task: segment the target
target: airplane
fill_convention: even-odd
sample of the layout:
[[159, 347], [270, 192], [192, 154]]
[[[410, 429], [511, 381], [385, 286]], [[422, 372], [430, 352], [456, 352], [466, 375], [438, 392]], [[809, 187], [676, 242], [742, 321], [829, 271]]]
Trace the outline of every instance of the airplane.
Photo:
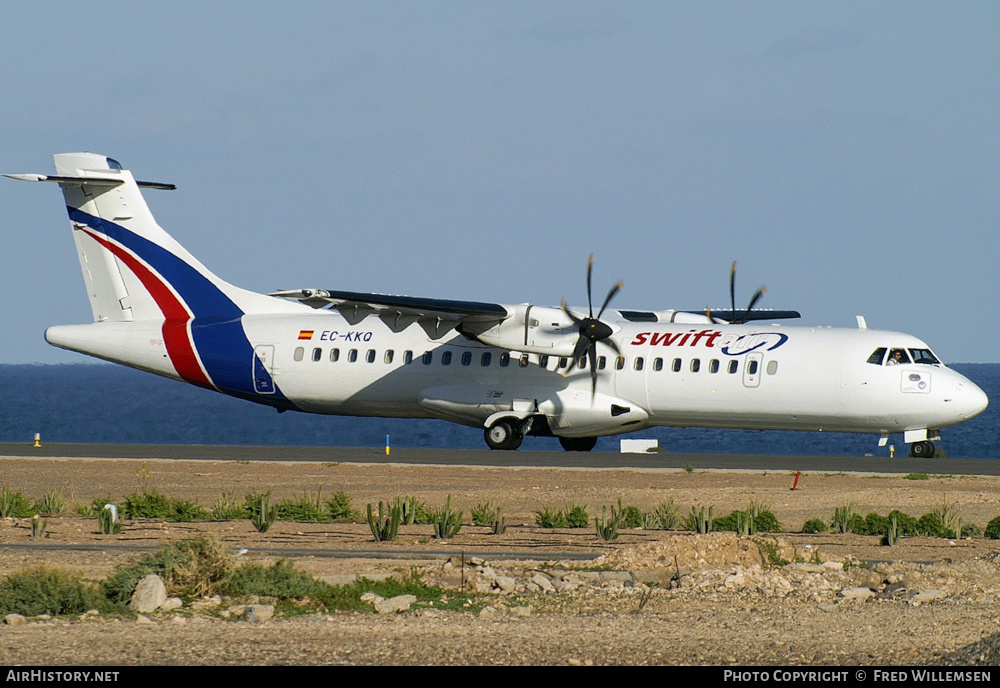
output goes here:
[[175, 189], [173, 184], [139, 181], [115, 159], [92, 153], [55, 154], [56, 175], [7, 174], [17, 180], [56, 183], [62, 189], [93, 315], [92, 323], [48, 327], [47, 343], [286, 411], [355, 416], [436, 418], [482, 429], [490, 449], [517, 450], [525, 435], [555, 436], [566, 451], [590, 451], [599, 437], [632, 432], [654, 426], [797, 430], [877, 434], [883, 448], [892, 433], [902, 433], [913, 457], [932, 457], [942, 428], [967, 421], [987, 408], [987, 395], [971, 381], [943, 364], [926, 343], [908, 334], [870, 329], [859, 315], [857, 328], [785, 326], [772, 321], [798, 317], [798, 312], [754, 309], [761, 288], [744, 310], [735, 308], [735, 263], [730, 275], [730, 310], [632, 310], [607, 308], [622, 284], [613, 286], [595, 316], [591, 296], [592, 255], [587, 271], [587, 309], [519, 304], [514, 305], [316, 289], [295, 289], [263, 294], [236, 287], [213, 274], [155, 222], [140, 189]]

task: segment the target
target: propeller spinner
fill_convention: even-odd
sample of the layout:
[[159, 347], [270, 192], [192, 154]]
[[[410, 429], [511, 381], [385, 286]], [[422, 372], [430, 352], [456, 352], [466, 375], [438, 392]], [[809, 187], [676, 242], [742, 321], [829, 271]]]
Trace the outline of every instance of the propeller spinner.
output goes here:
[[580, 318], [568, 309], [564, 299], [562, 303], [562, 309], [578, 327], [579, 335], [573, 353], [573, 362], [579, 361], [586, 353], [589, 364], [592, 385], [592, 398], [596, 394], [597, 374], [597, 343], [603, 341], [620, 355], [620, 350], [617, 344], [609, 337], [613, 334], [613, 329], [599, 319], [613, 297], [623, 288], [623, 281], [618, 281], [609, 291], [596, 317], [593, 312], [592, 297], [592, 277], [593, 255], [591, 253], [588, 260], [587, 279], [588, 317]]

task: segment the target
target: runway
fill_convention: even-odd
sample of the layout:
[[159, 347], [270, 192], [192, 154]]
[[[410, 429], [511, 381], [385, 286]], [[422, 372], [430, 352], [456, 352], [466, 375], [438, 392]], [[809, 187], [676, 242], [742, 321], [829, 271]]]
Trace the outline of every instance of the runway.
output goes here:
[[44, 443], [41, 447], [34, 447], [29, 443], [0, 443], [0, 458], [99, 459], [222, 461], [334, 462], [339, 463], [472, 466], [481, 467], [548, 467], [562, 469], [622, 469], [645, 470], [669, 469], [836, 472], [892, 474], [967, 475], [1000, 476], [1000, 459], [933, 459], [783, 455], [653, 453], [504, 451], [453, 449], [393, 448], [388, 456], [383, 448], [290, 446], [99, 444]]

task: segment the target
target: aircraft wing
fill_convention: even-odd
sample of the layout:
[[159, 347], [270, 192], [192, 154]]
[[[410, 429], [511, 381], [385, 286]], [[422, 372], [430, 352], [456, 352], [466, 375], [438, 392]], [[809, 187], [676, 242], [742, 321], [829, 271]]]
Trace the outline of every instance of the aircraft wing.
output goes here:
[[400, 332], [415, 321], [434, 339], [439, 338], [452, 329], [464, 324], [482, 326], [501, 322], [511, 315], [504, 306], [490, 303], [393, 295], [312, 289], [298, 290], [282, 290], [269, 294], [274, 297], [293, 299], [317, 309], [330, 308], [338, 310], [353, 326], [369, 315], [376, 315], [395, 332]]

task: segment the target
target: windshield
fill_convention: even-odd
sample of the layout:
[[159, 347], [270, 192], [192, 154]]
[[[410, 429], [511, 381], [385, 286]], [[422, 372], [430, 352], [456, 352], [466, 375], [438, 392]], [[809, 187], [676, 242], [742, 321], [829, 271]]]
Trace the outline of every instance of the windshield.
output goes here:
[[911, 349], [909, 351], [913, 358], [913, 362], [917, 364], [940, 365], [940, 361], [935, 356], [929, 349]]

